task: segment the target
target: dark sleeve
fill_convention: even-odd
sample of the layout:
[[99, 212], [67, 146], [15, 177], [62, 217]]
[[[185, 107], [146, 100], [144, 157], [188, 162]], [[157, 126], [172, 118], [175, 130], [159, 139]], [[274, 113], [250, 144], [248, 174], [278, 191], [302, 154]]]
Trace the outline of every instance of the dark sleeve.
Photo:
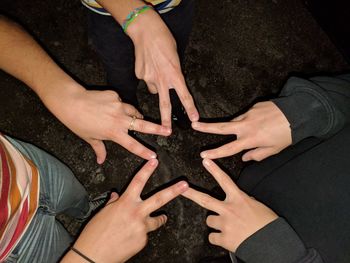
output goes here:
[[292, 140], [293, 144], [298, 142], [307, 137], [317, 137], [322, 139], [329, 138], [343, 128], [345, 124], [350, 123], [350, 74], [336, 77], [317, 77], [307, 80], [299, 78], [293, 77], [289, 79], [283, 88], [278, 98], [271, 100], [277, 105], [287, 118], [291, 126], [292, 134]]
[[316, 250], [312, 249], [306, 249], [303, 243], [295, 232], [287, 222], [283, 218], [279, 218], [267, 225], [245, 240], [238, 248], [235, 254], [236, 257], [246, 263], [323, 263], [323, 260]]

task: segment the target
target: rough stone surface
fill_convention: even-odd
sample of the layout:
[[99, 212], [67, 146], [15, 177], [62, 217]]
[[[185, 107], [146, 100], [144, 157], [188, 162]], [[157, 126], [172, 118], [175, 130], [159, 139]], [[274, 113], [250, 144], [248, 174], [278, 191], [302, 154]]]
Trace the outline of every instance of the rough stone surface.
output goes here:
[[[306, 75], [327, 72], [333, 73], [349, 69], [349, 67], [325, 34], [314, 20], [301, 1], [293, 0], [264, 0], [260, 1], [240, 0], [223, 0], [217, 1], [197, 0], [197, 10], [194, 28], [188, 49], [184, 68], [188, 85], [194, 96], [203, 118], [227, 118], [251, 105], [255, 100], [278, 92], [288, 76], [294, 73], [302, 73]], [[50, 114], [41, 103], [34, 93], [18, 81], [0, 71], [0, 130], [6, 133], [37, 145], [56, 156], [70, 167], [92, 196], [112, 188], [123, 190], [143, 161], [117, 145], [107, 141], [108, 155], [107, 161], [101, 166], [96, 164], [93, 152], [86, 143], [73, 134]], [[87, 86], [104, 85], [104, 71], [98, 58], [87, 40], [85, 10], [78, 1], [61, 0], [57, 1], [49, 0], [45, 1], [1, 0], [0, 11], [16, 18], [31, 32], [65, 69]], [[181, 197], [163, 208], [169, 216], [169, 221], [165, 227], [150, 235], [149, 245], [138, 255], [129, 262], [197, 262], [201, 257], [224, 255], [225, 251], [209, 244], [207, 240], [208, 229], [205, 225], [206, 211]], [[175, 128], [173, 136], [167, 138], [145, 135], [136, 135], [157, 150], [161, 165], [147, 185], [144, 192], [147, 193], [184, 175], [191, 183], [209, 190], [217, 187], [217, 183], [201, 168], [200, 150], [222, 143], [230, 138], [219, 136], [201, 134], [193, 131], [181, 131]], [[143, 86], [139, 93], [144, 112], [149, 116], [159, 117], [156, 96], [150, 95]], [[231, 175], [237, 175], [243, 166], [238, 156], [218, 161]], [[61, 218], [74, 235], [79, 231], [79, 225], [73, 219]]]

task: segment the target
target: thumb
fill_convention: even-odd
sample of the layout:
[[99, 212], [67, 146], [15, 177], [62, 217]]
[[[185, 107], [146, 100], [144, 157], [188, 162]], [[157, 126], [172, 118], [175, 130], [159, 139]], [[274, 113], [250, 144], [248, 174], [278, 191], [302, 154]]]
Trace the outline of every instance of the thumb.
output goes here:
[[147, 84], [148, 89], [151, 94], [157, 94], [158, 92], [157, 88], [154, 84], [148, 83]]
[[103, 141], [94, 139], [87, 143], [89, 143], [93, 149], [96, 155], [97, 161], [98, 164], [102, 164], [105, 161], [107, 153], [106, 154], [106, 149], [104, 144]]
[[161, 216], [151, 217], [147, 218], [147, 219], [146, 223], [148, 232], [154, 231], [155, 230], [159, 228], [167, 222], [167, 216], [165, 215], [159, 215]]
[[271, 147], [260, 147], [253, 150], [251, 150], [246, 153], [242, 156], [242, 160], [246, 162], [247, 161], [255, 160], [256, 161], [260, 161], [266, 158], [275, 154], [275, 152], [273, 148]]
[[110, 199], [108, 201], [106, 205], [108, 205], [114, 202], [119, 199], [119, 195], [115, 192], [112, 192], [110, 196]]

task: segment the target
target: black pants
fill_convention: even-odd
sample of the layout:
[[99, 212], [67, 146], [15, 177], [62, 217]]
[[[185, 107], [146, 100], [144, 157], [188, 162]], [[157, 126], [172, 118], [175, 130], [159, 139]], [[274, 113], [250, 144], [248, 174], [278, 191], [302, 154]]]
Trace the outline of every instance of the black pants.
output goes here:
[[308, 247], [312, 247], [318, 250], [325, 262], [333, 263], [350, 262], [350, 125], [336, 135], [325, 141], [313, 139], [307, 139], [275, 156], [264, 161], [247, 167], [243, 172], [238, 182], [240, 188], [270, 207], [277, 213], [288, 221]]
[[[123, 31], [120, 25], [115, 21], [113, 17], [100, 15], [90, 11], [88, 13], [89, 36], [93, 43], [104, 64], [107, 74], [107, 83], [117, 92], [123, 101], [138, 106], [136, 94], [138, 83], [139, 82], [135, 75], [134, 63], [135, 65], [134, 46], [131, 40]], [[192, 23], [194, 11], [194, 0], [182, 0], [179, 6], [168, 12], [160, 15], [172, 33], [177, 43], [178, 51], [181, 61], [183, 58], [184, 54], [192, 27]]]

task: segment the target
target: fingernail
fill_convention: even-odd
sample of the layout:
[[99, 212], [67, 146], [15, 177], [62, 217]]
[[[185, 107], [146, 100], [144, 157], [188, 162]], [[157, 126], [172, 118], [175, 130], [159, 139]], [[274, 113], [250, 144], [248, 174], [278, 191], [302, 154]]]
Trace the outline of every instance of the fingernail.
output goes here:
[[177, 186], [178, 186], [178, 188], [182, 190], [186, 190], [188, 187], [188, 183], [185, 181], [181, 181], [183, 182], [179, 182]]
[[200, 124], [197, 122], [193, 122], [192, 125], [193, 128], [199, 128]]
[[199, 117], [198, 113], [194, 113], [192, 114], [191, 115], [191, 119], [194, 121], [198, 121]]
[[172, 129], [168, 127], [164, 127], [163, 129], [164, 133], [169, 134], [169, 136], [172, 132]]
[[204, 165], [209, 166], [211, 165], [211, 163], [209, 159], [204, 159], [203, 161]]
[[201, 152], [200, 155], [203, 159], [207, 157], [207, 152], [203, 151], [205, 152]]
[[167, 222], [167, 216], [165, 215], [163, 215], [163, 218], [164, 222], [163, 220], [164, 224]]
[[158, 160], [156, 159], [151, 159], [149, 162], [150, 165], [152, 166], [156, 166], [158, 162]]
[[156, 153], [152, 153], [150, 157], [152, 159], [156, 159], [157, 158], [157, 154]]

